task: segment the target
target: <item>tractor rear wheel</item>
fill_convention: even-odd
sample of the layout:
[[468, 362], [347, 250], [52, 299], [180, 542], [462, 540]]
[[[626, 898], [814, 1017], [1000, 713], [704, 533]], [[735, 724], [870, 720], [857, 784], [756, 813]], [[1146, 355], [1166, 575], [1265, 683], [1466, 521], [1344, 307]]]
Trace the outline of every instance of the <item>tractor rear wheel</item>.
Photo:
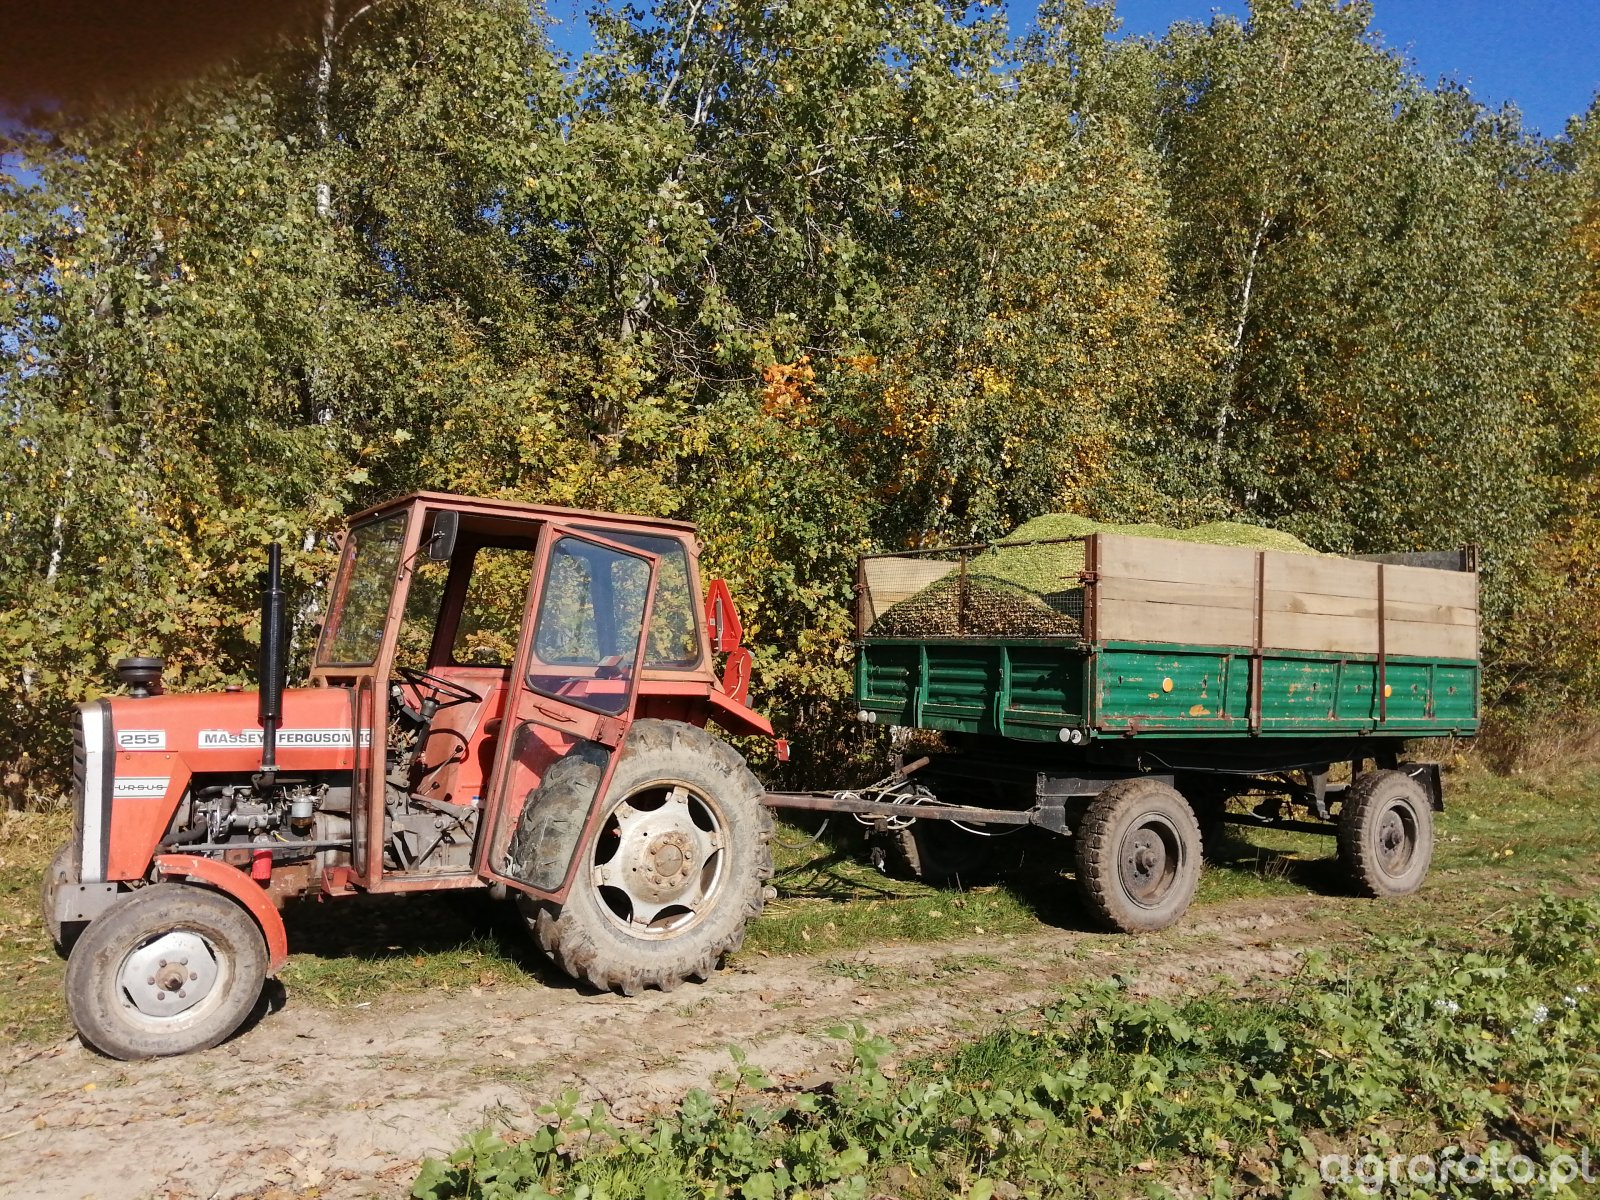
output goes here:
[[561, 905], [519, 896], [519, 904], [539, 945], [563, 971], [596, 987], [633, 995], [650, 986], [668, 991], [687, 978], [706, 979], [725, 955], [741, 946], [746, 926], [761, 910], [772, 867], [770, 844], [773, 821], [761, 801], [763, 790], [737, 751], [699, 727], [680, 722], [643, 718], [632, 725], [615, 768], [594, 840], [583, 848], [575, 882]]
[[1433, 850], [1433, 823], [1431, 802], [1422, 784], [1402, 771], [1380, 770], [1360, 774], [1346, 791], [1338, 816], [1338, 856], [1360, 893], [1379, 898], [1406, 895], [1419, 889], [1427, 873]]
[[263, 988], [269, 958], [260, 928], [240, 905], [217, 893], [190, 885], [162, 882], [132, 892], [87, 926], [71, 952], [65, 977], [69, 1012], [84, 1041], [111, 1057], [125, 1060], [176, 1055], [212, 1047], [233, 1033], [251, 1012]]
[[1135, 777], [1117, 781], [1097, 794], [1076, 833], [1076, 874], [1081, 895], [1096, 918], [1112, 929], [1127, 933], [1152, 932], [1170, 927], [1183, 915], [1194, 895], [1201, 871], [1202, 837], [1192, 806], [1174, 788], [1151, 778]]

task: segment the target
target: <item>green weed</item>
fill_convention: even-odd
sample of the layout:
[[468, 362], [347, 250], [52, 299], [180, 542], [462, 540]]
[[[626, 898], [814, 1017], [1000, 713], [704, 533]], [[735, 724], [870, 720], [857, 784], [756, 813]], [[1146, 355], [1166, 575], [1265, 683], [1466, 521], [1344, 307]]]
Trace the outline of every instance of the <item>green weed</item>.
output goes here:
[[62, 1000], [64, 965], [51, 944], [39, 914], [39, 889], [42, 876], [57, 848], [71, 833], [70, 813], [56, 812], [16, 812], [0, 814], [0, 1043], [27, 1044], [52, 1040], [70, 1032]]
[[[1442, 947], [1422, 940], [1375, 940], [1355, 954], [1311, 957], [1300, 974], [1259, 995], [1210, 997], [1183, 1003], [1130, 996], [1111, 983], [1079, 989], [1022, 1027], [990, 1034], [939, 1056], [888, 1067], [891, 1044], [857, 1026], [830, 1031], [851, 1046], [852, 1067], [830, 1090], [796, 1094], [779, 1090], [736, 1051], [733, 1069], [643, 1128], [618, 1128], [597, 1108], [581, 1114], [574, 1094], [541, 1111], [545, 1122], [529, 1137], [476, 1134], [446, 1161], [427, 1161], [412, 1192], [419, 1200], [718, 1196], [763, 1200], [784, 1196], [868, 1197], [892, 1186], [902, 1196], [1138, 1195], [1141, 1181], [1192, 1193], [1312, 1196], [1358, 1192], [1360, 1179], [1328, 1184], [1320, 1175], [1324, 1154], [1430, 1155], [1435, 1162], [1469, 1153], [1524, 1154], [1537, 1164], [1580, 1149], [1596, 1132], [1592, 1102], [1600, 1083], [1600, 968], [1594, 950], [1600, 919], [1596, 902], [1545, 897], [1499, 925], [1487, 945]], [[1475, 1185], [1441, 1177], [1432, 1195], [1478, 1194]]]
[[866, 843], [850, 825], [824, 839], [809, 841], [793, 828], [781, 823], [775, 853], [777, 900], [768, 903], [761, 919], [751, 928], [745, 942], [745, 953], [810, 954], [858, 949], [893, 941], [940, 941], [979, 938], [1001, 938], [1036, 928], [1042, 916], [1056, 917], [1062, 900], [1070, 900], [1070, 883], [1049, 867], [1028, 868], [1000, 885], [948, 890], [890, 877], [871, 864]]
[[377, 999], [392, 993], [467, 991], [528, 982], [530, 977], [546, 970], [514, 910], [476, 893], [361, 897], [329, 902], [301, 901], [284, 912], [294, 953], [279, 977], [295, 993], [333, 1007], [344, 1007]]

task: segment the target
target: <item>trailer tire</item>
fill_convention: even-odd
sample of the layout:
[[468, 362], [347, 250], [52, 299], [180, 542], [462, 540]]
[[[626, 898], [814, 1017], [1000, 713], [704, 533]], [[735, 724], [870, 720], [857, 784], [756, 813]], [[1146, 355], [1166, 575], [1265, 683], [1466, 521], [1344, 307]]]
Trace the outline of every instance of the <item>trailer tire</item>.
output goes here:
[[57, 899], [62, 888], [73, 882], [72, 860], [74, 847], [70, 841], [58, 849], [41, 880], [40, 897], [41, 917], [56, 953], [65, 959], [84, 926], [82, 922], [73, 922], [64, 926], [57, 915]]
[[1351, 784], [1342, 801], [1338, 817], [1337, 841], [1339, 858], [1360, 894], [1376, 898], [1399, 897], [1420, 889], [1431, 863], [1434, 833], [1431, 801], [1425, 789], [1414, 777], [1397, 770], [1378, 770], [1361, 774]]
[[886, 837], [890, 872], [898, 877], [914, 879], [935, 887], [961, 887], [987, 883], [1004, 874], [1015, 856], [1010, 845], [1002, 841], [1015, 827], [997, 836], [984, 836], [967, 832], [944, 820], [918, 820], [906, 827], [890, 831]]
[[1201, 870], [1202, 838], [1192, 806], [1173, 788], [1154, 779], [1135, 777], [1116, 781], [1098, 794], [1089, 806], [1076, 834], [1077, 880], [1081, 894], [1094, 916], [1108, 928], [1127, 933], [1150, 932], [1168, 928], [1182, 916], [1194, 896]]
[[253, 918], [236, 902], [216, 892], [189, 884], [159, 883], [132, 892], [87, 926], [71, 953], [66, 971], [66, 995], [70, 1015], [84, 1041], [107, 1055], [124, 1060], [171, 1056], [209, 1048], [234, 1033], [254, 1008], [266, 979], [268, 960], [265, 938]]
[[677, 721], [642, 719], [632, 724], [612, 776], [596, 836], [583, 850], [573, 887], [561, 905], [519, 894], [519, 905], [538, 944], [562, 971], [597, 988], [632, 995], [652, 986], [666, 992], [688, 978], [705, 980], [727, 954], [741, 947], [748, 923], [761, 912], [771, 867], [772, 817], [761, 801], [764, 790], [736, 750], [700, 727]]

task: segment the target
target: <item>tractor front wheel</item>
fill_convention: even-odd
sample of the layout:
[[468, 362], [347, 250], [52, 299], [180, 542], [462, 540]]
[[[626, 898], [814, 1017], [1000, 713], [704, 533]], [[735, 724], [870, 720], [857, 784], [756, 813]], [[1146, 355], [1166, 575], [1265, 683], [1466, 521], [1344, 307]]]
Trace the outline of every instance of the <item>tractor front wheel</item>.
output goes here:
[[632, 995], [650, 986], [668, 991], [687, 978], [706, 979], [725, 955], [741, 946], [747, 924], [762, 909], [766, 883], [771, 874], [771, 816], [761, 802], [763, 790], [737, 751], [701, 728], [676, 721], [642, 719], [632, 725], [609, 785], [596, 836], [583, 850], [573, 887], [561, 905], [518, 897], [537, 942], [563, 971], [594, 986]]
[[42, 919], [57, 954], [65, 959], [83, 926], [76, 922], [64, 925], [57, 915], [57, 904], [61, 889], [73, 881], [73, 846], [71, 842], [61, 845], [41, 880], [40, 906]]
[[212, 1047], [233, 1033], [252, 1011], [265, 982], [268, 957], [263, 934], [242, 906], [217, 893], [187, 884], [160, 883], [134, 891], [88, 925], [72, 950], [67, 966], [66, 989], [69, 1012], [84, 1041], [111, 1057], [125, 1060], [176, 1055]]

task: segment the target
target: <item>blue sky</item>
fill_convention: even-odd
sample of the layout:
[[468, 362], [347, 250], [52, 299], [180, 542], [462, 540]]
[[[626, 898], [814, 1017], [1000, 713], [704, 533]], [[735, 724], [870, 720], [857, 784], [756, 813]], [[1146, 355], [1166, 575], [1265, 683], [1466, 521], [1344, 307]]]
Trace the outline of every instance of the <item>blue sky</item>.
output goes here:
[[[1406, 52], [1420, 75], [1430, 84], [1443, 75], [1467, 85], [1476, 99], [1494, 108], [1508, 100], [1516, 103], [1528, 125], [1548, 136], [1561, 134], [1569, 117], [1585, 112], [1600, 86], [1600, 4], [1593, 0], [1374, 0], [1374, 25], [1389, 47]], [[1125, 33], [1160, 33], [1176, 20], [1206, 21], [1214, 9], [1243, 16], [1245, 3], [1214, 3], [1206, 0], [1118, 0]]]
[[[1585, 112], [1600, 85], [1600, 0], [1374, 0], [1376, 26], [1389, 47], [1406, 52], [1418, 73], [1431, 85], [1444, 75], [1466, 85], [1476, 98], [1493, 108], [1513, 100], [1524, 114], [1525, 124], [1551, 137], [1562, 133], [1569, 117]], [[1247, 3], [1210, 0], [1119, 0], [1116, 6], [1126, 35], [1161, 34], [1175, 21], [1206, 22], [1215, 10], [1243, 17]], [[547, 0], [550, 14], [562, 22], [553, 32], [558, 45], [578, 51], [589, 46], [583, 0]], [[1028, 0], [1014, 0], [1010, 11], [1014, 28], [1027, 24], [1036, 9]]]

